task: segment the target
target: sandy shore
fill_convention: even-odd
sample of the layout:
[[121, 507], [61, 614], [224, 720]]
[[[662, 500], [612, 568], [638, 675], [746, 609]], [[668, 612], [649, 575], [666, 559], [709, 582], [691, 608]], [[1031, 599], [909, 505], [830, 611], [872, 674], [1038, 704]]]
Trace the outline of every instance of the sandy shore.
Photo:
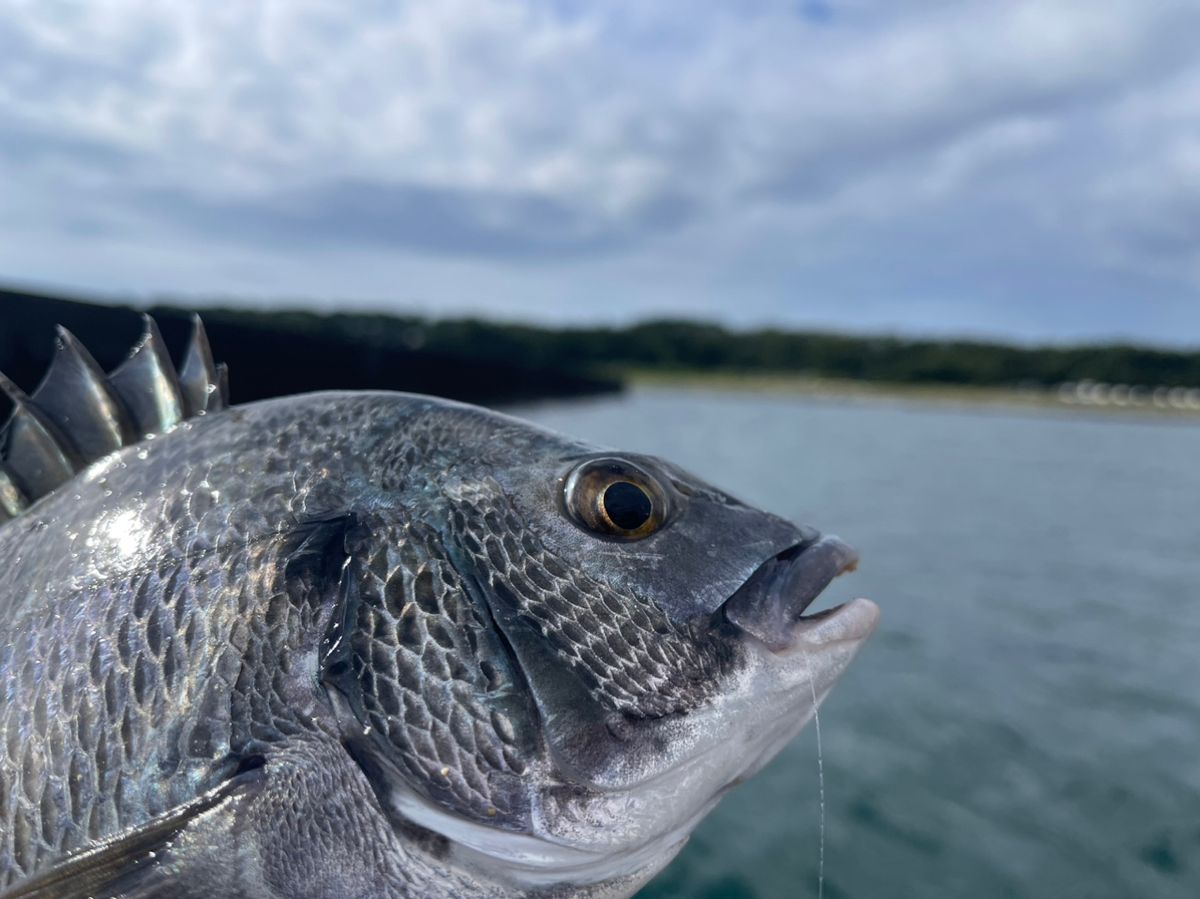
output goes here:
[[633, 386], [658, 386], [803, 395], [823, 398], [853, 400], [900, 400], [950, 406], [1039, 408], [1066, 412], [1124, 416], [1133, 415], [1200, 420], [1200, 406], [1168, 402], [1162, 393], [1129, 396], [1118, 392], [1115, 398], [1100, 391], [1079, 390], [1073, 384], [1059, 388], [1018, 388], [963, 386], [939, 384], [905, 384], [815, 377], [793, 374], [672, 371], [634, 369], [620, 373]]

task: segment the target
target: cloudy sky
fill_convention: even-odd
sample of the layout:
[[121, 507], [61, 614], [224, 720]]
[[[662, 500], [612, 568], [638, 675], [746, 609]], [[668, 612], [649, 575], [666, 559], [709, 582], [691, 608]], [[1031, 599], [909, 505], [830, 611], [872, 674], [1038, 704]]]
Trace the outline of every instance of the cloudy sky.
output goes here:
[[608, 0], [439, 0], [433, 3], [250, 0], [218, 3], [0, 0], [0, 283], [68, 288], [113, 296], [240, 297], [259, 303], [351, 304], [556, 321], [619, 321], [661, 314], [877, 331], [986, 334], [1041, 341], [1116, 336], [1200, 346], [1200, 5], [1192, 0]]

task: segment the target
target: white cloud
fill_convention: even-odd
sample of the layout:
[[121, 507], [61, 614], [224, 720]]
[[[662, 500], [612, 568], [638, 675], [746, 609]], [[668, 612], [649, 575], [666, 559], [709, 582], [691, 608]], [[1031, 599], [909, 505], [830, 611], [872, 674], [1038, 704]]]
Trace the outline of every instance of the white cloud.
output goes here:
[[[1195, 3], [1127, 0], [924, 3], [847, 0], [807, 6], [766, 0], [672, 3], [475, 2], [345, 4], [313, 0], [201, 4], [0, 0], [0, 276], [68, 281], [86, 287], [295, 294], [315, 290], [437, 303], [489, 290], [495, 307], [522, 314], [626, 315], [696, 302], [703, 311], [746, 319], [843, 317], [847, 301], [891, 312], [852, 320], [857, 325], [904, 323], [903, 307], [920, 314], [913, 327], [1006, 327], [999, 305], [1012, 296], [1055, 295], [1061, 308], [1033, 326], [1014, 316], [1011, 327], [1063, 332], [1072, 300], [1061, 291], [1151, 291], [1184, 303], [1200, 290], [1196, 252], [1184, 238], [1196, 215], [1195, 127], [1186, 96], [1200, 74], [1191, 44], [1200, 18]], [[795, 305], [798, 287], [830, 300]], [[1137, 331], [1129, 316], [1097, 327]], [[402, 281], [422, 284], [419, 298], [394, 289]], [[311, 268], [344, 265], [354, 266], [314, 279]], [[994, 273], [1019, 258], [1006, 287]], [[575, 297], [583, 308], [555, 307], [554, 296]]]

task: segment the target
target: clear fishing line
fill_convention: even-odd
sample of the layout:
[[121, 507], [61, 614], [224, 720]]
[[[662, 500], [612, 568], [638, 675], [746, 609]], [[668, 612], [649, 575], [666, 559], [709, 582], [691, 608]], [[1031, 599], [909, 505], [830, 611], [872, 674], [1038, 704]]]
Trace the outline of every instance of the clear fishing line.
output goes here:
[[818, 879], [818, 899], [823, 899], [825, 855], [826, 806], [825, 797], [825, 784], [823, 768], [823, 754], [818, 704], [811, 666], [806, 657], [806, 663], [808, 668], [814, 715], [814, 725], [817, 748], [819, 795], [819, 856]]

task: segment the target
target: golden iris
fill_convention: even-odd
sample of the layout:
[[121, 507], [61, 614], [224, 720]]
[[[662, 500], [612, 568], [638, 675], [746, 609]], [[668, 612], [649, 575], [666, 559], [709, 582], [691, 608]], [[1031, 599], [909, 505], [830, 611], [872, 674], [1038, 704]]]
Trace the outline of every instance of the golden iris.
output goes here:
[[615, 458], [603, 458], [586, 461], [571, 472], [565, 483], [564, 497], [567, 510], [576, 521], [590, 531], [601, 535], [626, 539], [639, 539], [651, 535], [663, 526], [667, 513], [667, 497], [659, 482], [641, 468], [627, 461]]

